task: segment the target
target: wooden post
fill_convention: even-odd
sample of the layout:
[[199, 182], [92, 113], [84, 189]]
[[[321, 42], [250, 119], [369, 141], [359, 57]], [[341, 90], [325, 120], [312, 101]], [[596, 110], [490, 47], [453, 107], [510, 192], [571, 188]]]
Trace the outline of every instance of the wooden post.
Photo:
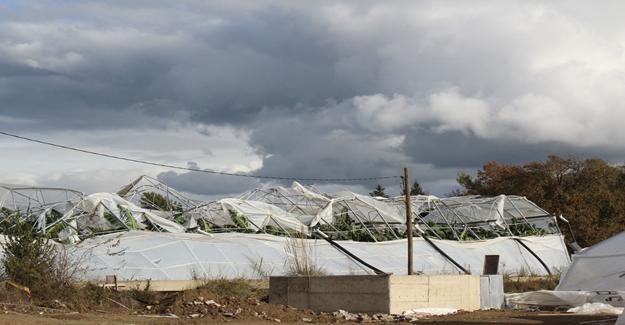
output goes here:
[[407, 274], [412, 276], [413, 272], [413, 221], [411, 207], [411, 202], [409, 182], [408, 168], [404, 166], [404, 189], [405, 193], [406, 215], [407, 238], [408, 248], [408, 265]]

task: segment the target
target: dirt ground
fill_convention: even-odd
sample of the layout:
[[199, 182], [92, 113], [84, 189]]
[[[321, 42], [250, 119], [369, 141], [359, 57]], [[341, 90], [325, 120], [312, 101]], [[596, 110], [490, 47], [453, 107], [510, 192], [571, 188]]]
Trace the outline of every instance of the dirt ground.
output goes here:
[[[272, 305], [267, 302], [267, 283], [242, 280], [209, 280], [201, 288], [177, 292], [157, 292], [146, 290], [116, 291], [90, 285], [51, 292], [48, 297], [28, 297], [21, 291], [10, 285], [0, 287], [0, 324], [180, 324], [228, 323], [239, 324], [276, 323], [286, 324], [331, 323], [349, 324], [358, 322], [345, 320], [342, 316], [279, 305]], [[536, 312], [503, 310], [492, 311], [460, 312], [456, 314], [419, 319], [413, 322], [424, 324], [572, 324], [591, 324], [595, 325], [614, 324], [616, 316], [582, 316], [557, 312], [537, 311]], [[393, 318], [387, 315], [368, 315], [368, 320], [377, 317], [374, 321], [380, 323], [388, 317]]]
[[[573, 324], [603, 325], [614, 324], [615, 316], [586, 316], [557, 313], [509, 311], [478, 311], [469, 313], [468, 312], [445, 316], [433, 317], [429, 319], [417, 321], [418, 324], [435, 324], [439, 325], [464, 324]], [[0, 314], [0, 324], [121, 324], [200, 324], [218, 322], [220, 320], [203, 318], [193, 319], [186, 318], [176, 319], [171, 319], [155, 317], [146, 317], [146, 315], [124, 314], [78, 313], [60, 313], [26, 314], [10, 312], [6, 314]], [[242, 319], [227, 320], [228, 323], [239, 324], [278, 323], [274, 320]], [[280, 324], [309, 324], [301, 321], [281, 321]], [[328, 319], [319, 323], [348, 323], [344, 321]]]

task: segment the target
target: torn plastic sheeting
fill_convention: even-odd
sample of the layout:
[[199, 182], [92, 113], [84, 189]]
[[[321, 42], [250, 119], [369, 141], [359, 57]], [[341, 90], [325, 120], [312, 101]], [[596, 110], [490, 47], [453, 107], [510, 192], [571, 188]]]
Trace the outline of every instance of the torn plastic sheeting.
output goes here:
[[567, 310], [567, 312], [571, 313], [587, 315], [598, 315], [602, 314], [613, 315], [621, 315], [625, 309], [622, 307], [615, 307], [608, 304], [602, 303], [586, 303], [584, 304]]
[[624, 302], [623, 297], [625, 296], [625, 292], [609, 291], [562, 291], [540, 290], [540, 291], [506, 294], [506, 298], [509, 304], [543, 306], [550, 306], [554, 307], [561, 306], [570, 306], [572, 307], [581, 306], [587, 303], [602, 303], [617, 307], [624, 307]]
[[509, 304], [543, 306], [579, 306], [589, 302], [594, 294], [590, 292], [540, 290], [538, 291], [506, 294], [506, 299]]
[[[95, 193], [85, 197], [80, 201], [71, 209], [60, 218], [66, 222], [70, 222], [76, 220], [78, 230], [93, 228], [105, 230], [114, 229], [114, 225], [104, 216], [107, 214], [111, 214], [121, 223], [127, 228], [132, 229], [131, 223], [134, 221], [140, 230], [147, 227], [146, 221], [159, 227], [168, 232], [185, 232], [184, 227], [176, 223], [152, 213], [150, 210], [139, 207], [115, 194], [109, 193]], [[124, 210], [130, 213], [125, 215]], [[133, 220], [127, 220], [131, 217]]]
[[269, 225], [295, 231], [308, 233], [308, 227], [301, 222], [295, 215], [291, 214], [276, 206], [262, 202], [256, 201], [251, 201], [236, 199], [223, 199], [218, 201], [223, 207], [225, 213], [230, 213], [227, 211], [232, 210], [244, 216], [252, 223], [251, 227], [255, 230], [260, 230], [264, 227]]

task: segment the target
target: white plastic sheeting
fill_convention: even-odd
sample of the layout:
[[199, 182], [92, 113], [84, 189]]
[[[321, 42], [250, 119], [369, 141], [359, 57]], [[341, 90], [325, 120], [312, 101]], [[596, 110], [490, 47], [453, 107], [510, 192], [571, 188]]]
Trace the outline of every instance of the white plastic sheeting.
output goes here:
[[174, 222], [159, 216], [154, 211], [138, 207], [132, 203], [125, 200], [116, 194], [106, 193], [95, 193], [85, 197], [79, 201], [60, 218], [49, 224], [47, 222], [47, 210], [40, 214], [37, 221], [37, 225], [39, 229], [49, 229], [61, 223], [64, 226], [58, 238], [63, 241], [76, 242], [80, 240], [76, 236], [94, 233], [123, 229], [147, 229], [150, 225], [158, 227], [162, 231], [172, 232], [173, 233], [186, 231], [184, 227]]
[[262, 202], [254, 201], [249, 201], [237, 199], [223, 199], [218, 201], [222, 206], [223, 211], [227, 218], [222, 218], [223, 221], [228, 221], [229, 225], [232, 222], [227, 211], [234, 211], [239, 214], [244, 216], [250, 221], [252, 229], [257, 231], [268, 225], [286, 229], [286, 230], [308, 232], [308, 228], [303, 222], [299, 220], [297, 216], [282, 209], [276, 206]]
[[[87, 276], [91, 279], [101, 279], [106, 275], [115, 274], [121, 279], [183, 280], [191, 279], [193, 275], [232, 278], [238, 277], [257, 278], [263, 275], [283, 275], [289, 272], [289, 258], [285, 250], [288, 238], [261, 234], [223, 233], [208, 236], [189, 233], [161, 233], [137, 231], [98, 236], [84, 241], [77, 245], [78, 252], [87, 250], [90, 254], [89, 265], [91, 269]], [[546, 273], [541, 264], [514, 241], [508, 237], [478, 242], [460, 242], [436, 240], [436, 244], [467, 269], [476, 274], [481, 274], [484, 255], [497, 254], [501, 256], [501, 272], [513, 274], [522, 270], [542, 274]], [[396, 274], [406, 274], [406, 240], [373, 243], [340, 241], [340, 245], [362, 259], [385, 272]], [[322, 240], [306, 240], [307, 244], [311, 247], [316, 265], [329, 274], [365, 274], [371, 272]], [[425, 274], [459, 274], [458, 270], [423, 240], [416, 238], [414, 244], [414, 269]], [[521, 239], [547, 262], [550, 268], [559, 269], [569, 265], [568, 255], [560, 249], [562, 237], [554, 235], [538, 237], [526, 237]]]
[[575, 291], [579, 290], [592, 291], [625, 291], [625, 231], [588, 248], [572, 256], [572, 262], [570, 266], [561, 278], [560, 282], [556, 289], [560, 291]]
[[509, 304], [522, 305], [547, 306], [580, 306], [586, 303], [591, 302], [596, 293], [583, 291], [562, 291], [541, 290], [537, 291], [533, 291], [527, 292], [506, 294], [506, 299]]
[[608, 315], [619, 315], [623, 313], [624, 309], [623, 307], [615, 307], [608, 304], [595, 302], [597, 303], [586, 303], [580, 306], [574, 307], [567, 310], [568, 313], [571, 313], [585, 315], [601, 315], [599, 314]]

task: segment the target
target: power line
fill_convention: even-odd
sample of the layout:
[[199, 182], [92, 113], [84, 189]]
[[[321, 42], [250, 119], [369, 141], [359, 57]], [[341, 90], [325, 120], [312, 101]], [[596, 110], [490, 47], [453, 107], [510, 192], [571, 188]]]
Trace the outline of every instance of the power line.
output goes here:
[[255, 175], [218, 171], [207, 169], [202, 169], [178, 166], [160, 163], [152, 162], [144, 160], [130, 158], [83, 149], [49, 142], [32, 138], [22, 136], [6, 132], [0, 131], [1, 135], [50, 146], [62, 149], [74, 151], [94, 155], [108, 158], [149, 165], [174, 169], [228, 176], [239, 177], [244, 177], [260, 179], [290, 180], [332, 182], [349, 182], [364, 181], [388, 179], [401, 178], [401, 176], [362, 177], [358, 178], [309, 178], [287, 177], [260, 175]]

